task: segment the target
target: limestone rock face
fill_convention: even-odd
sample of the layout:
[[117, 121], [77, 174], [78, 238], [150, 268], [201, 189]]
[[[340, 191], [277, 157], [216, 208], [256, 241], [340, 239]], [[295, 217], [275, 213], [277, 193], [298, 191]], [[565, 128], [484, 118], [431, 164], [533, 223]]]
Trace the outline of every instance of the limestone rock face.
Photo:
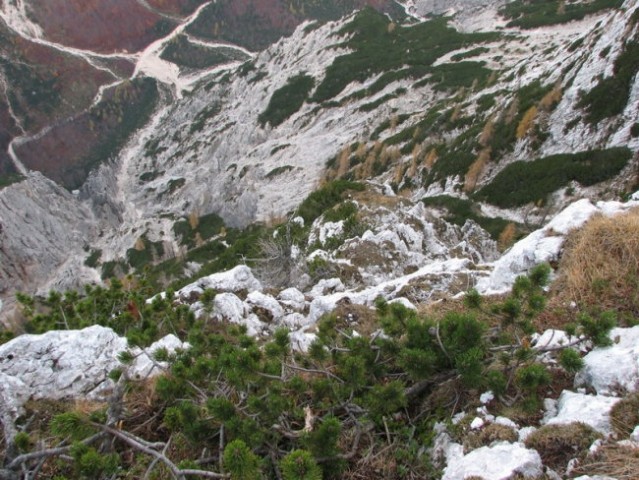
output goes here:
[[38, 173], [31, 173], [26, 180], [0, 189], [0, 296], [9, 298], [14, 291], [33, 290], [38, 287], [46, 287], [53, 283], [60, 288], [74, 288], [93, 281], [100, 281], [97, 272], [84, 266], [83, 262], [88, 254], [82, 250], [95, 232], [95, 220], [91, 212], [70, 193]]
[[584, 357], [585, 366], [578, 374], [575, 379], [575, 385], [591, 387], [599, 394], [610, 395], [621, 390], [632, 392], [639, 390], [639, 325], [631, 328], [615, 328], [609, 334], [614, 343], [608, 347], [594, 349]]
[[126, 339], [119, 337], [113, 330], [99, 326], [94, 326], [78, 331], [51, 331], [41, 335], [22, 335], [0, 347], [0, 373], [22, 380], [28, 397], [37, 399], [41, 398], [58, 399], [77, 396], [95, 396], [105, 391], [107, 375], [110, 371], [120, 365], [116, 355], [126, 349], [127, 345]]
[[[119, 336], [111, 329], [96, 325], [80, 330], [52, 331], [39, 335], [22, 335], [0, 346], [0, 382], [2, 386], [0, 394], [0, 411], [7, 412], [15, 418], [20, 412], [22, 404], [29, 399], [61, 399], [84, 398], [103, 400], [112, 390], [114, 383], [108, 376], [113, 369], [124, 366], [118, 361], [118, 355], [127, 349], [127, 340]], [[153, 353], [160, 348], [165, 348], [170, 354], [179, 349], [188, 348], [188, 344], [182, 342], [173, 335], [168, 335], [144, 350], [137, 348], [131, 350], [134, 359], [127, 372], [131, 378], [143, 379], [161, 373], [161, 368], [166, 365], [151, 360]]]
[[504, 480], [512, 478], [517, 474], [525, 478], [536, 478], [544, 472], [540, 456], [535, 450], [528, 449], [517, 443], [513, 444], [502, 442], [490, 447], [482, 447], [473, 451], [466, 455], [450, 460], [441, 480], [456, 480], [476, 475], [487, 480]]

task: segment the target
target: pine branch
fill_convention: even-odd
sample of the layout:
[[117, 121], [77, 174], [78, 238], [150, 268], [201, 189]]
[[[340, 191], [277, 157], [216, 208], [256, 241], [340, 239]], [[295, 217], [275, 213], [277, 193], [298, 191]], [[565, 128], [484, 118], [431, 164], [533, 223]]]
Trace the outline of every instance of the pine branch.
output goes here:
[[[32, 452], [20, 455], [11, 461], [6, 468], [9, 470], [15, 470], [22, 465], [32, 460], [38, 460], [45, 457], [59, 456], [70, 452], [72, 446], [63, 446], [65, 447], [60, 447], [42, 450], [36, 452]], [[102, 433], [98, 433], [82, 441], [83, 444], [88, 445], [96, 441], [105, 435]]]
[[346, 383], [340, 378], [334, 374], [326, 370], [308, 369], [288, 364], [283, 363], [284, 366], [291, 369], [308, 373], [313, 373], [325, 375], [337, 381], [342, 384]]
[[165, 448], [165, 443], [150, 443], [143, 439], [127, 432], [121, 431], [105, 425], [92, 424], [105, 432], [121, 440], [130, 446], [139, 451], [153, 457], [167, 466], [175, 478], [182, 479], [188, 475], [194, 475], [207, 478], [214, 478], [219, 479], [230, 478], [229, 475], [208, 471], [193, 469], [181, 469], [176, 465], [163, 453], [154, 449], [157, 448]]

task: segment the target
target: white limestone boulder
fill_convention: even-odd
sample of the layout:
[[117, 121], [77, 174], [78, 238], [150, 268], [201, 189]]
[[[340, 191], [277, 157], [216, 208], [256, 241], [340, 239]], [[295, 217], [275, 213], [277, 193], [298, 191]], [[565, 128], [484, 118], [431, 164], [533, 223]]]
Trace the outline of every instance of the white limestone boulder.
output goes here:
[[244, 290], [248, 291], [261, 290], [262, 286], [260, 282], [254, 276], [251, 269], [244, 265], [239, 265], [230, 270], [213, 274], [199, 279], [195, 282], [184, 287], [176, 292], [177, 297], [186, 302], [192, 303], [207, 289], [212, 289], [221, 292], [238, 292]]
[[0, 347], [0, 372], [21, 380], [29, 397], [37, 399], [41, 398], [56, 399], [85, 395], [90, 396], [99, 394], [106, 381], [109, 372], [120, 365], [117, 355], [128, 347], [126, 339], [118, 336], [113, 330], [100, 326], [92, 326], [82, 330], [52, 331], [39, 335], [21, 335]]
[[[105, 399], [113, 388], [113, 382], [108, 376], [111, 371], [122, 366], [117, 356], [127, 349], [127, 340], [117, 335], [112, 329], [96, 325], [80, 330], [52, 331], [39, 335], [22, 335], [0, 346], [0, 382], [3, 387], [0, 400], [15, 411], [28, 399], [56, 399], [76, 398]], [[188, 344], [181, 342], [176, 336], [168, 335], [144, 350], [137, 348], [131, 350], [135, 358], [128, 371], [132, 378], [146, 378], [161, 373], [163, 364], [155, 362], [149, 357], [160, 348], [165, 348], [171, 354], [177, 349], [188, 348]]]
[[295, 288], [287, 288], [279, 293], [277, 297], [280, 303], [285, 306], [290, 308], [296, 311], [303, 311], [307, 305], [305, 297], [302, 292]]
[[612, 395], [620, 389], [632, 392], [639, 390], [639, 325], [631, 328], [615, 328], [609, 334], [614, 343], [608, 347], [597, 347], [584, 357], [584, 367], [575, 378], [575, 385], [591, 387], [599, 394]]
[[278, 321], [283, 317], [285, 313], [283, 308], [275, 298], [269, 295], [254, 290], [253, 292], [249, 293], [245, 302], [254, 313], [260, 312], [266, 315], [272, 321]]
[[594, 429], [605, 435], [609, 435], [612, 431], [609, 414], [611, 409], [620, 399], [601, 395], [588, 395], [564, 390], [560, 396], [557, 403], [557, 412], [555, 416], [545, 420], [545, 424], [567, 424], [575, 422], [581, 422], [590, 426]]
[[233, 293], [220, 293], [215, 296], [213, 303], [213, 315], [220, 320], [226, 320], [235, 323], [240, 323], [244, 320], [248, 313], [245, 303]]
[[486, 480], [508, 480], [513, 478], [517, 475], [526, 479], [533, 479], [541, 476], [543, 472], [542, 460], [535, 450], [527, 449], [519, 443], [500, 442], [490, 447], [482, 447], [472, 451], [466, 455], [460, 456], [452, 456], [448, 459], [448, 463], [441, 480], [458, 480], [473, 476], [477, 476]]

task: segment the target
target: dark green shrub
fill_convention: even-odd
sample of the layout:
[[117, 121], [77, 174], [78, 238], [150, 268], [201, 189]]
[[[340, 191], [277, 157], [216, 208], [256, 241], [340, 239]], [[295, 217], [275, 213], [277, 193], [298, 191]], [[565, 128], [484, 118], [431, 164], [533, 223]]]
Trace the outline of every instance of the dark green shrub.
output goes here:
[[498, 34], [486, 33], [462, 34], [447, 25], [446, 19], [438, 18], [411, 26], [399, 26], [393, 29], [389, 28], [390, 21], [384, 15], [366, 7], [358, 13], [352, 21], [339, 34], [351, 36], [344, 44], [353, 52], [336, 58], [327, 70], [324, 80], [319, 84], [313, 97], [313, 101], [325, 102], [335, 97], [349, 84], [355, 81], [362, 82], [378, 73], [394, 71], [409, 67], [402, 75], [409, 75], [415, 77], [422, 76], [427, 72], [427, 68], [438, 58], [445, 54], [471, 42], [489, 41], [498, 38]]
[[473, 57], [478, 56], [484, 53], [488, 53], [490, 50], [485, 47], [478, 47], [468, 51], [453, 55], [451, 58], [451, 60], [456, 62], [462, 60]]
[[322, 471], [310, 453], [310, 452], [303, 450], [295, 450], [287, 455], [281, 460], [280, 465], [283, 480], [322, 480]]
[[306, 100], [315, 83], [314, 78], [303, 73], [289, 79], [287, 84], [274, 92], [265, 111], [259, 115], [258, 120], [262, 126], [268, 123], [274, 127], [279, 125], [300, 109], [303, 104]]
[[100, 249], [93, 249], [90, 254], [86, 259], [84, 263], [87, 266], [91, 268], [95, 268], [98, 266], [100, 258], [101, 258], [102, 252]]
[[485, 217], [477, 213], [473, 205], [472, 201], [445, 195], [422, 198], [422, 202], [427, 206], [441, 207], [446, 208], [447, 212], [444, 218], [449, 222], [461, 226], [469, 219], [474, 221], [490, 234], [493, 239], [498, 239], [499, 236], [510, 222], [508, 220], [497, 217], [495, 218]]
[[236, 61], [246, 60], [248, 57], [240, 49], [221, 46], [209, 47], [190, 42], [187, 36], [183, 35], [177, 35], [165, 47], [160, 56], [163, 59], [181, 66], [197, 69], [201, 69]]
[[484, 187], [476, 193], [475, 198], [501, 207], [508, 208], [520, 206], [532, 202], [544, 201], [548, 195], [573, 181], [577, 182], [585, 186], [590, 186], [609, 179], [616, 175], [626, 166], [632, 155], [631, 151], [625, 147], [618, 147], [605, 150], [597, 150], [581, 152], [573, 154], [559, 154], [527, 162], [520, 161], [510, 164], [501, 171], [490, 184]]
[[527, 396], [524, 400], [524, 405], [531, 410], [538, 408], [539, 404], [538, 388], [548, 385], [551, 381], [551, 376], [547, 369], [543, 364], [537, 363], [533, 363], [519, 368], [516, 372], [515, 377], [515, 383], [519, 389], [523, 391]]
[[260, 463], [258, 458], [248, 447], [243, 441], [238, 439], [231, 442], [225, 447], [223, 459], [225, 470], [229, 472], [232, 480], [254, 480], [260, 478]]
[[639, 42], [629, 41], [624, 46], [623, 51], [614, 62], [613, 75], [599, 80], [598, 84], [587, 93], [582, 94], [579, 104], [586, 112], [585, 120], [593, 126], [605, 119], [622, 113], [627, 105], [634, 78], [639, 70]]
[[516, 0], [509, 3], [498, 12], [507, 19], [511, 19], [507, 26], [515, 26], [527, 29], [537, 28], [541, 26], [559, 24], [583, 19], [587, 15], [595, 13], [605, 9], [616, 8], [620, 8], [623, 2], [622, 0], [596, 0], [589, 2], [575, 2], [569, 3], [558, 0]]
[[571, 348], [565, 348], [560, 353], [559, 360], [560, 364], [567, 372], [572, 373], [576, 373], [583, 368], [584, 362], [579, 352]]
[[283, 165], [285, 166], [276, 167], [270, 171], [265, 175], [265, 178], [270, 179], [287, 172], [295, 169], [293, 168], [296, 168], [290, 165]]
[[592, 315], [587, 313], [581, 313], [578, 318], [582, 333], [592, 340], [595, 345], [600, 346], [608, 346], [612, 344], [612, 341], [609, 336], [610, 331], [615, 327], [617, 322], [616, 313], [613, 311], [607, 311], [600, 314], [596, 314]]
[[341, 202], [343, 198], [343, 194], [349, 190], [358, 191], [363, 191], [365, 188], [363, 184], [346, 180], [336, 180], [329, 183], [318, 190], [310, 194], [298, 207], [297, 214], [303, 218], [306, 224], [310, 224], [327, 210]]

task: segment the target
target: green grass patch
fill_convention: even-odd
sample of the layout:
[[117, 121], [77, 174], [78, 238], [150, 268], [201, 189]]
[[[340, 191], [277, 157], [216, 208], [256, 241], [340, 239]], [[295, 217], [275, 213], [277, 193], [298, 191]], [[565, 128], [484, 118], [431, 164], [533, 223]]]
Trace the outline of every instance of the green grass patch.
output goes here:
[[561, 0], [515, 0], [502, 8], [499, 13], [509, 20], [508, 26], [528, 29], [580, 20], [586, 16], [607, 9], [620, 8], [624, 0], [598, 0], [567, 3]]
[[593, 126], [605, 119], [622, 113], [627, 105], [634, 79], [639, 71], [639, 43], [634, 41], [626, 43], [622, 52], [615, 61], [612, 76], [600, 79], [597, 85], [591, 90], [581, 96], [579, 106], [585, 109], [586, 113], [585, 120]]
[[444, 220], [459, 226], [463, 226], [468, 219], [475, 221], [496, 240], [510, 222], [511, 221], [501, 218], [491, 218], [480, 215], [474, 207], [474, 202], [446, 195], [440, 195], [442, 196], [428, 197], [421, 200], [427, 206], [432, 207], [445, 208], [448, 212]]
[[431, 69], [430, 83], [435, 83], [435, 89], [441, 91], [462, 88], [468, 88], [472, 86], [479, 88], [485, 85], [492, 72], [490, 69], [484, 67], [484, 62], [473, 62], [467, 61], [465, 62], [441, 64]]
[[481, 55], [490, 51], [490, 49], [483, 47], [478, 47], [468, 51], [456, 54], [450, 57], [452, 61], [456, 62]]
[[84, 265], [90, 268], [97, 268], [100, 259], [103, 252], [99, 249], [93, 249], [90, 254], [85, 260]]
[[366, 189], [363, 184], [346, 180], [336, 180], [329, 183], [318, 190], [310, 194], [300, 205], [296, 213], [303, 218], [306, 224], [310, 224], [327, 210], [340, 203], [343, 199], [344, 193], [350, 190], [355, 191], [362, 191]]
[[277, 167], [273, 169], [265, 175], [265, 178], [270, 179], [280, 175], [286, 172], [294, 170], [295, 167], [294, 167], [290, 165], [286, 165], [278, 167]]
[[314, 78], [303, 73], [289, 79], [287, 84], [274, 92], [265, 111], [259, 115], [258, 120], [262, 126], [268, 123], [274, 127], [279, 125], [300, 109], [306, 100], [315, 83]]
[[204, 46], [199, 44], [191, 43], [185, 35], [178, 35], [172, 39], [161, 54], [160, 57], [165, 60], [187, 68], [202, 69], [237, 61], [247, 60], [249, 58], [244, 52], [239, 49], [221, 46], [211, 47]]
[[504, 208], [521, 206], [531, 202], [545, 201], [547, 196], [572, 181], [588, 186], [607, 180], [615, 176], [625, 167], [632, 156], [632, 151], [625, 147], [619, 147], [606, 150], [597, 150], [581, 152], [573, 154], [558, 154], [528, 162], [521, 161], [510, 164], [500, 172], [490, 184], [484, 187], [476, 194], [476, 198]]
[[0, 176], [0, 189], [1, 189], [10, 185], [21, 181], [25, 179], [25, 177], [17, 173], [11, 173], [9, 174]]
[[190, 249], [196, 246], [196, 238], [198, 234], [202, 240], [207, 240], [220, 233], [224, 227], [224, 222], [222, 218], [215, 213], [211, 213], [191, 220], [184, 218], [174, 223], [173, 228], [174, 233], [182, 245], [187, 245]]

